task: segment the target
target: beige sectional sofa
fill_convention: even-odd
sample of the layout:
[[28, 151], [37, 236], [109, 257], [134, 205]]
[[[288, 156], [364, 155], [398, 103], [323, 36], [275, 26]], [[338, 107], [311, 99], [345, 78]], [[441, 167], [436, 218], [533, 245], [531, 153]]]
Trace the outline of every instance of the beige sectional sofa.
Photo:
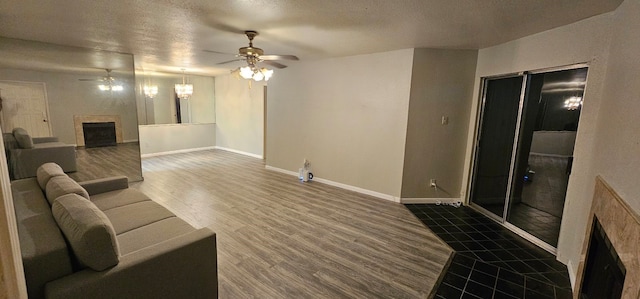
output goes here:
[[215, 233], [208, 228], [196, 229], [139, 191], [128, 187], [127, 177], [115, 177], [78, 183], [67, 177], [59, 166], [53, 163], [47, 163], [38, 168], [36, 177], [11, 182], [22, 256], [29, 298], [217, 298], [217, 261]]
[[12, 133], [4, 133], [3, 137], [7, 159], [11, 179], [20, 179], [30, 177], [35, 177], [37, 168], [41, 165], [48, 162], [53, 162], [59, 165], [66, 172], [73, 172], [77, 171], [76, 153], [76, 147], [72, 144], [67, 144], [60, 142], [57, 137], [38, 137], [32, 138], [23, 128], [14, 128]]

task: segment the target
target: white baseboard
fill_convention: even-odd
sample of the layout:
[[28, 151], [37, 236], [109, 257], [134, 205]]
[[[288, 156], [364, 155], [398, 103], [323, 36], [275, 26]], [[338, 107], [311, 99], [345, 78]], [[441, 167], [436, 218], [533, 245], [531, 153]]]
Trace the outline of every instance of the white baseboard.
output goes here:
[[442, 203], [444, 204], [461, 202], [463, 201], [459, 198], [402, 198], [401, 197], [400, 202], [404, 204], [438, 204]]
[[154, 153], [145, 154], [141, 154], [142, 159], [143, 158], [159, 156], [175, 154], [192, 152], [199, 151], [215, 149], [214, 145], [209, 147], [204, 147], [185, 149], [177, 150], [160, 152]]
[[[400, 198], [390, 195], [374, 191], [353, 186], [325, 179], [319, 178], [315, 176], [312, 181], [315, 181], [343, 189], [348, 190], [378, 198], [400, 203]], [[286, 174], [294, 176], [297, 178], [299, 174], [296, 172], [283, 169], [267, 165], [264, 167], [269, 170]]]
[[576, 283], [576, 276], [572, 262], [572, 260], [569, 260], [567, 264], [567, 268], [569, 276], [572, 289], [572, 290], [575, 289]]
[[263, 156], [261, 155], [251, 153], [237, 150], [223, 147], [215, 146], [213, 147], [216, 149], [217, 149], [235, 153], [244, 155], [260, 159], [263, 159]]
[[296, 172], [283, 169], [267, 165], [266, 164], [265, 169], [273, 171], [278, 172], [289, 175], [292, 175], [297, 177], [299, 174]]

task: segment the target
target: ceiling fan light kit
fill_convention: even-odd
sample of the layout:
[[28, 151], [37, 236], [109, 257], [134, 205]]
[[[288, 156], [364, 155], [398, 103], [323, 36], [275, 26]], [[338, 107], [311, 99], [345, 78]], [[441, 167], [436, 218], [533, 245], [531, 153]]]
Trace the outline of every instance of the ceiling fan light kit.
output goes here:
[[266, 68], [261, 68], [259, 69], [254, 66], [244, 66], [246, 67], [241, 67], [239, 70], [240, 76], [245, 79], [252, 79], [255, 81], [262, 81], [264, 78], [264, 81], [268, 81], [272, 76], [274, 71]]
[[99, 90], [104, 91], [123, 91], [124, 89], [122, 85], [113, 85], [110, 83], [106, 85], [103, 84], [99, 85], [98, 86]]
[[98, 85], [98, 89], [102, 91], [123, 91], [124, 89], [123, 85], [117, 84], [115, 84], [115, 79], [111, 74], [112, 70], [110, 69], [105, 69], [106, 73], [107, 71], [107, 76], [103, 77], [100, 79], [88, 79], [82, 78], [77, 80], [82, 81], [93, 81], [104, 82], [104, 84], [102, 84]]
[[[219, 63], [217, 64], [223, 64], [244, 60], [248, 65], [234, 69], [231, 73], [238, 74], [245, 79], [257, 81], [268, 81], [273, 76], [274, 71], [265, 67], [259, 67], [258, 64], [261, 63], [267, 64], [280, 69], [288, 67], [285, 65], [274, 61], [277, 60], [299, 60], [297, 56], [293, 55], [265, 55], [263, 49], [253, 46], [253, 39], [258, 35], [258, 31], [248, 30], [244, 32], [249, 40], [249, 46], [239, 48], [237, 56], [236, 54], [237, 59], [232, 60]], [[215, 53], [221, 53], [216, 51], [208, 51]]]

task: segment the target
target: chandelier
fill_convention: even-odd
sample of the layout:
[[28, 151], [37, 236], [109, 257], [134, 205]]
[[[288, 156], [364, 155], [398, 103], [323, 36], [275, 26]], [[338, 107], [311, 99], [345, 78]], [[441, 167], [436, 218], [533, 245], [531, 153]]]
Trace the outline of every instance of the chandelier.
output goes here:
[[179, 98], [183, 100], [188, 100], [191, 96], [193, 93], [193, 84], [187, 84], [185, 80], [185, 69], [182, 69], [183, 73], [182, 82], [182, 84], [175, 84], [175, 91], [178, 97]]
[[146, 85], [144, 86], [143, 87], [143, 91], [146, 98], [152, 99], [157, 95], [158, 91], [158, 86], [156, 85]]
[[582, 97], [574, 96], [569, 98], [564, 102], [564, 108], [565, 108], [570, 111], [579, 109], [583, 103], [583, 101]]

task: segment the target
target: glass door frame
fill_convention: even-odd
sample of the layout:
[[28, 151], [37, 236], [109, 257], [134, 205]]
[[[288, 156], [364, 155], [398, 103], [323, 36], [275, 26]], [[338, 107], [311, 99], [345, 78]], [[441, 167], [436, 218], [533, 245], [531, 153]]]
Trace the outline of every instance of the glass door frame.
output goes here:
[[[525, 89], [528, 77], [526, 72], [520, 72], [493, 76], [481, 77], [481, 102], [478, 108], [478, 114], [474, 139], [472, 166], [470, 172], [470, 177], [467, 195], [467, 201], [471, 207], [475, 208], [480, 211], [485, 215], [498, 222], [505, 225], [509, 204], [508, 200], [512, 187], [513, 174], [515, 166], [515, 158], [521, 122], [523, 105], [525, 93]], [[472, 201], [473, 189], [477, 178], [476, 174], [478, 166], [477, 160], [479, 153], [479, 145], [481, 137], [485, 111], [485, 107], [487, 103], [486, 94], [488, 85], [486, 81], [513, 78], [522, 77], [522, 82], [518, 106], [518, 112], [515, 129], [514, 141], [512, 147], [511, 162], [510, 162], [508, 179], [502, 216], [497, 215]]]
[[[473, 140], [472, 157], [468, 175], [466, 201], [469, 206], [484, 215], [497, 222], [506, 228], [543, 249], [555, 255], [557, 254], [557, 248], [545, 242], [524, 230], [507, 221], [511, 199], [511, 194], [515, 172], [516, 157], [519, 141], [524, 103], [530, 76], [536, 74], [584, 68], [590, 69], [589, 63], [577, 63], [575, 64], [534, 70], [521, 72], [508, 73], [500, 75], [481, 77], [479, 98], [480, 102], [477, 108]], [[473, 189], [476, 179], [476, 174], [478, 165], [477, 161], [479, 152], [479, 145], [486, 101], [487, 81], [492, 80], [518, 77], [523, 76], [523, 83], [520, 94], [519, 105], [511, 158], [511, 163], [509, 171], [508, 183], [504, 206], [503, 215], [499, 216], [493, 213], [472, 201]], [[584, 90], [587, 88], [589, 74], [587, 74], [586, 84]], [[565, 222], [561, 220], [561, 226]]]

